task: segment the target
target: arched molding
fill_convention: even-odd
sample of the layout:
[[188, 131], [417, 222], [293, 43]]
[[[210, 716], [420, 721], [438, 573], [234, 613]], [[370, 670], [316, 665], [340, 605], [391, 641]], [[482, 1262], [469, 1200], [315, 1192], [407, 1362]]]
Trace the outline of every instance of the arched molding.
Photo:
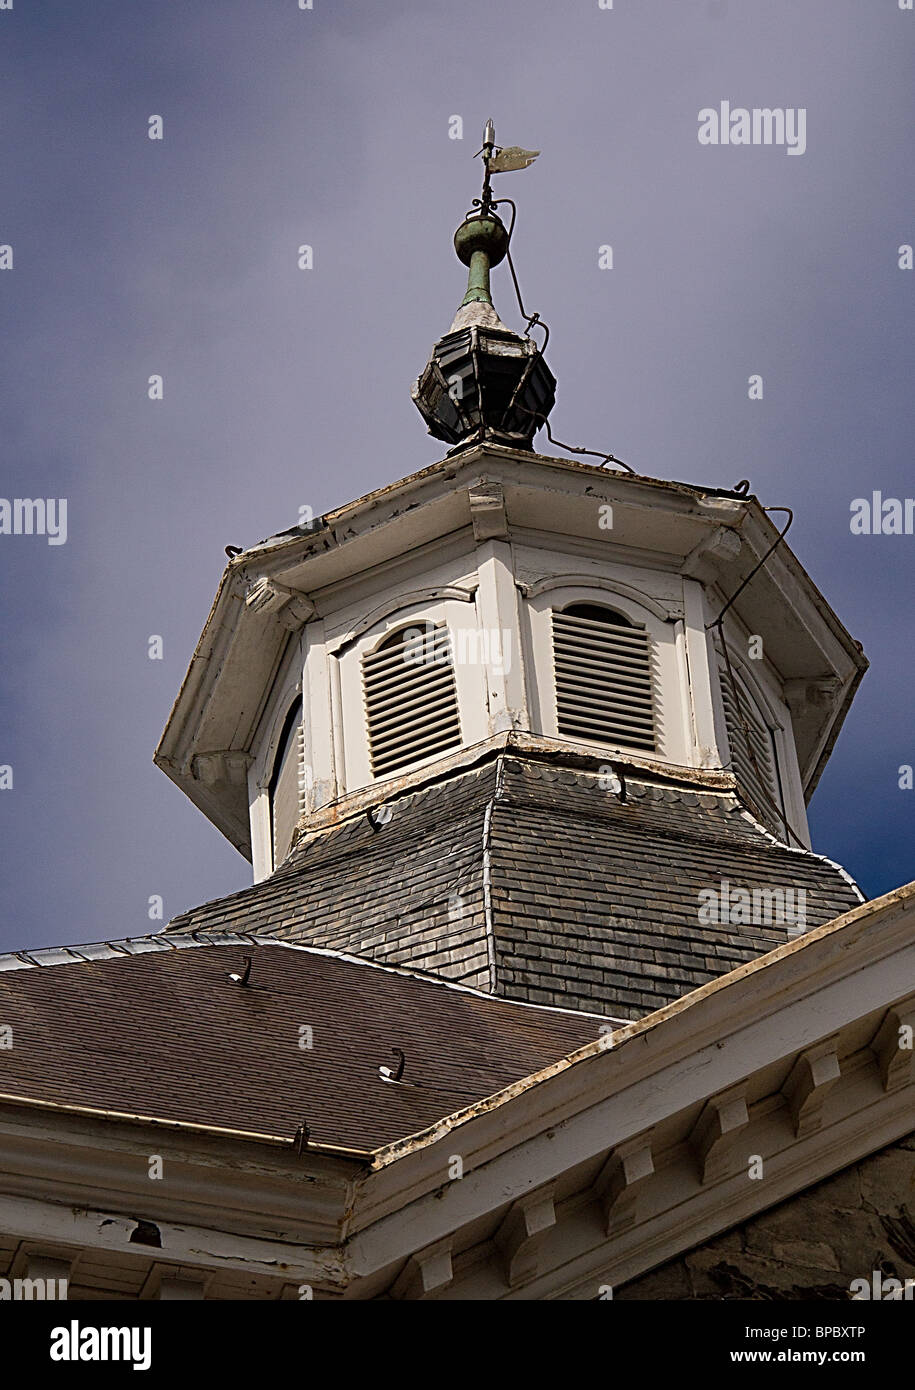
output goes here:
[[436, 621], [430, 617], [415, 615], [411, 617], [405, 617], [392, 625], [386, 626], [377, 633], [374, 640], [364, 647], [362, 653], [363, 657], [369, 656], [379, 650], [397, 634], [412, 628], [426, 627], [441, 628], [447, 626], [444, 618]]
[[280, 664], [280, 674], [274, 695], [268, 707], [268, 713], [258, 732], [255, 761], [253, 766], [254, 784], [258, 791], [266, 792], [270, 782], [284, 723], [290, 710], [297, 699], [302, 699], [304, 720], [303, 666], [301, 644], [298, 636], [293, 636], [283, 660]]
[[368, 613], [343, 636], [328, 645], [328, 654], [339, 658], [357, 640], [391, 615], [445, 600], [454, 600], [470, 603], [474, 601], [477, 585], [466, 588], [455, 586], [439, 586], [413, 590], [387, 600]]
[[543, 578], [531, 584], [519, 584], [518, 588], [526, 598], [532, 599], [556, 589], [592, 589], [617, 595], [637, 604], [662, 621], [670, 622], [682, 617], [682, 605], [673, 601], [666, 602], [649, 596], [632, 586], [620, 581], [587, 574], [562, 574]]

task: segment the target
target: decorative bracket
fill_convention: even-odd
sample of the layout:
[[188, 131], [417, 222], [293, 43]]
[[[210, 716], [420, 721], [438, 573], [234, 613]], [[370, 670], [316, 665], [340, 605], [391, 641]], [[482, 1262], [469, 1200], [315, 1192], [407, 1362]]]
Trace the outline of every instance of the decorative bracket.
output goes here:
[[514, 1202], [495, 1236], [495, 1243], [502, 1254], [506, 1279], [510, 1288], [534, 1278], [539, 1271], [539, 1251], [548, 1233], [556, 1224], [553, 1186], [551, 1184]]
[[782, 1089], [792, 1115], [797, 1138], [802, 1138], [821, 1129], [824, 1102], [831, 1089], [840, 1078], [840, 1066], [837, 1054], [839, 1035], [834, 1034], [798, 1056]]
[[715, 1181], [729, 1175], [733, 1165], [732, 1161], [737, 1139], [750, 1122], [745, 1093], [746, 1083], [741, 1083], [708, 1100], [702, 1111], [688, 1140], [699, 1166], [701, 1182], [705, 1183]]
[[404, 1300], [419, 1300], [445, 1289], [453, 1280], [452, 1256], [453, 1237], [450, 1236], [411, 1256], [389, 1290], [392, 1298]]
[[192, 765], [192, 774], [195, 779], [209, 786], [214, 785], [219, 782], [228, 782], [233, 785], [246, 785], [248, 768], [253, 760], [249, 754], [238, 751], [218, 751], [195, 756]]
[[637, 1199], [643, 1183], [654, 1174], [650, 1135], [629, 1140], [615, 1147], [597, 1178], [595, 1188], [603, 1208], [607, 1236], [633, 1225], [635, 1219]]
[[728, 527], [721, 526], [697, 544], [685, 558], [682, 565], [682, 574], [686, 577], [707, 581], [715, 577], [721, 564], [725, 564], [737, 558], [742, 547], [742, 543], [736, 531]]
[[826, 678], [813, 679], [805, 678], [793, 678], [784, 682], [785, 701], [792, 715], [796, 716], [812, 708], [821, 708], [831, 705], [842, 684], [838, 678]]
[[494, 538], [504, 538], [509, 534], [503, 489], [500, 483], [483, 480], [469, 489], [468, 494], [471, 516], [475, 540], [478, 542]]
[[889, 1008], [870, 1046], [876, 1055], [882, 1081], [885, 1092], [893, 1092], [900, 1089], [915, 1079], [913, 1039], [915, 1041], [915, 995], [911, 995]]
[[305, 594], [287, 587], [265, 576], [261, 576], [249, 583], [245, 592], [245, 606], [254, 613], [275, 613], [282, 625], [291, 631], [295, 631], [306, 623], [314, 614], [315, 606]]

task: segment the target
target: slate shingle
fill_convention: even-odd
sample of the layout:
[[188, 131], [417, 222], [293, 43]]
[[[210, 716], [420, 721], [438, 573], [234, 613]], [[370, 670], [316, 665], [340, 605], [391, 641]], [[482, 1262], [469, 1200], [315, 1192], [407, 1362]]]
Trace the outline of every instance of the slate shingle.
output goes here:
[[[3, 1053], [3, 1091], [6, 1096], [231, 1130], [291, 1140], [304, 1119], [313, 1142], [365, 1152], [407, 1136], [539, 1070], [600, 1037], [600, 1020], [577, 1014], [542, 1011], [418, 977], [312, 951], [243, 942], [216, 945], [188, 943], [193, 949], [156, 951], [86, 960], [76, 955], [62, 963], [0, 970], [0, 1017], [12, 1030], [15, 1045]], [[393, 1065], [393, 1047], [405, 1052], [404, 1086], [383, 1082], [378, 1067]], [[240, 971], [245, 954], [253, 958], [248, 987], [229, 984], [227, 973]], [[311, 1027], [311, 1048], [300, 1048], [301, 1026]]]
[[[492, 759], [392, 800], [393, 818], [376, 832], [364, 815], [327, 831], [307, 834], [281, 870], [257, 886], [184, 914], [169, 924], [168, 933], [185, 933], [218, 924], [340, 950], [389, 964], [414, 965], [481, 988], [490, 988], [490, 955], [494, 958], [497, 992], [512, 998], [533, 998], [562, 1007], [585, 1007], [624, 1018], [638, 1018], [789, 940], [788, 924], [734, 925], [700, 922], [700, 890], [715, 887], [805, 890], [807, 928], [827, 922], [861, 901], [840, 869], [814, 854], [779, 845], [749, 818], [732, 795], [690, 790], [671, 782], [628, 779], [625, 800], [600, 787], [598, 773], [554, 764], [527, 753]], [[491, 940], [487, 938], [484, 868], [484, 817], [492, 805], [485, 848], [489, 863]]]

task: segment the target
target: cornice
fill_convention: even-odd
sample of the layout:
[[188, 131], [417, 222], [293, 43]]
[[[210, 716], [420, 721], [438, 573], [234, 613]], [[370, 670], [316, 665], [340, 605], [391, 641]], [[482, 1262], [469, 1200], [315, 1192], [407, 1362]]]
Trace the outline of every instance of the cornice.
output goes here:
[[[899, 1018], [910, 1016], [915, 985], [915, 885], [909, 885], [799, 938], [636, 1023], [617, 1031], [499, 1094], [375, 1155], [372, 1172], [359, 1182], [346, 1257], [353, 1274], [364, 1275], [379, 1258], [395, 1258], [399, 1238], [416, 1245], [469, 1227], [484, 1214], [534, 1192], [572, 1170], [596, 1162], [595, 1212], [608, 1219], [607, 1192], [616, 1172], [616, 1201], [636, 1182], [640, 1207], [656, 1205], [655, 1214], [625, 1221], [633, 1234], [615, 1237], [611, 1251], [597, 1215], [580, 1256], [593, 1269], [613, 1267], [613, 1279], [625, 1280], [912, 1130], [912, 1063], [894, 1078], [888, 1040]], [[686, 1147], [678, 1177], [668, 1166], [654, 1173], [654, 1136], [679, 1124]], [[777, 1181], [755, 1185], [746, 1178], [746, 1156], [760, 1153]], [[461, 1182], [445, 1182], [447, 1152], [461, 1153], [465, 1175]], [[535, 1281], [520, 1297], [557, 1296], [556, 1270], [552, 1268], [539, 1294]], [[772, 1068], [783, 1078], [771, 1093]], [[770, 1099], [753, 1096], [768, 1083]], [[854, 1041], [864, 1029], [871, 1046]]]

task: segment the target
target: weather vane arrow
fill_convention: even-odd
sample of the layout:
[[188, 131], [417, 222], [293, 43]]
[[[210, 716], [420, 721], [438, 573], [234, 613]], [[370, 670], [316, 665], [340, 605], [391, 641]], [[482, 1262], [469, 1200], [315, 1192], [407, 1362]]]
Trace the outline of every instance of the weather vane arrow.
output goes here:
[[490, 183], [491, 174], [520, 170], [528, 167], [539, 155], [540, 151], [530, 151], [517, 146], [503, 148], [496, 145], [494, 125], [491, 117], [484, 128], [482, 149], [476, 153], [482, 156], [485, 170], [481, 206], [483, 216], [488, 215], [492, 202]]
[[499, 173], [520, 170], [528, 167], [538, 156], [541, 151], [534, 151], [526, 150], [518, 146], [511, 146], [501, 150], [488, 161], [488, 166], [491, 173]]
[[503, 148], [496, 145], [494, 125], [491, 117], [484, 128], [482, 149], [477, 153], [482, 155], [487, 174], [513, 171], [527, 168], [540, 154], [539, 150], [533, 151], [514, 146]]

